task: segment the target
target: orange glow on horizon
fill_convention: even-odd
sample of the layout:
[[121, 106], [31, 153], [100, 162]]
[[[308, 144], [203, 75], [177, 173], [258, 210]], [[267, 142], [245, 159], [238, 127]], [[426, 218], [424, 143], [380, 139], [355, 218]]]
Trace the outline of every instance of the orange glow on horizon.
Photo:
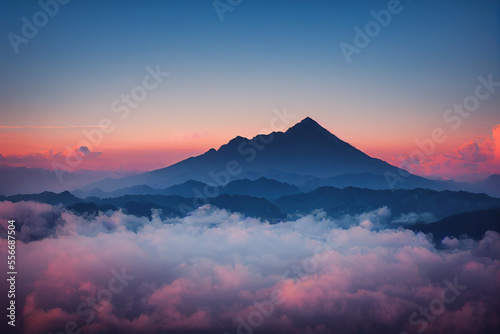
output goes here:
[[[240, 128], [231, 129], [220, 126], [220, 131], [177, 131], [160, 133], [155, 129], [148, 133], [135, 129], [131, 133], [124, 129], [118, 129], [114, 132], [99, 137], [95, 129], [59, 128], [55, 129], [37, 128], [22, 129], [16, 128], [0, 129], [0, 164], [19, 167], [38, 168], [51, 168], [53, 161], [64, 161], [71, 151], [85, 145], [88, 149], [82, 163], [75, 169], [146, 171], [166, 167], [187, 158], [201, 154], [212, 148], [217, 149], [240, 133], [253, 133], [252, 129], [244, 131]], [[500, 173], [500, 124], [492, 127], [491, 133], [486, 136], [475, 136], [475, 140], [465, 141], [459, 136], [450, 132], [447, 141], [435, 145], [433, 153], [415, 166], [414, 173], [424, 176], [436, 175], [443, 178], [455, 177], [462, 174], [474, 172]], [[340, 138], [372, 157], [381, 159], [396, 166], [401, 166], [400, 160], [420, 148], [415, 142], [407, 142], [394, 140], [388, 143], [386, 138], [367, 138], [361, 132], [354, 136], [334, 133]], [[468, 171], [466, 163], [477, 169]], [[98, 145], [93, 145], [98, 138]], [[425, 141], [425, 137], [419, 141]]]

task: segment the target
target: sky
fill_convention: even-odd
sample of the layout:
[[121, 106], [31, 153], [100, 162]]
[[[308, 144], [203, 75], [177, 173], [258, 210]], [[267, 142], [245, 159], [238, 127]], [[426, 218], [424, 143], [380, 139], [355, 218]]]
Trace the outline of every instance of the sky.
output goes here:
[[[326, 1], [318, 0], [166, 1], [73, 0], [54, 6], [54, 1], [3, 1], [0, 6], [0, 163], [15, 165], [14, 160], [28, 167], [47, 167], [52, 159], [84, 145], [90, 150], [80, 151], [89, 158], [80, 168], [96, 169], [149, 170], [162, 167], [221, 145], [237, 135], [252, 137], [268, 126], [276, 110], [286, 110], [300, 120], [309, 115], [337, 136], [372, 156], [394, 163], [410, 156], [417, 173], [442, 178], [461, 177], [466, 174], [500, 172], [500, 134], [500, 87], [494, 83], [500, 81], [500, 1]], [[422, 158], [413, 151], [422, 149], [416, 143], [431, 139], [434, 129], [441, 129], [446, 137]], [[474, 102], [470, 112], [446, 112], [455, 105]], [[483, 83], [491, 81], [489, 89]], [[43, 6], [50, 15], [43, 14]]]

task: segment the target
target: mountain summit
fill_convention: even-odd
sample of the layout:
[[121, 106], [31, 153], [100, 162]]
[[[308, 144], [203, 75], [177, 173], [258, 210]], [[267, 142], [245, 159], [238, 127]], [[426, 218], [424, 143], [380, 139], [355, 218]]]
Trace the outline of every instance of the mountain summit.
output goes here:
[[288, 130], [297, 129], [304, 129], [308, 130], [321, 129], [326, 130], [318, 123], [313, 119], [309, 117], [307, 117], [303, 119], [303, 120], [296, 124]]
[[88, 188], [97, 187], [106, 191], [112, 191], [120, 188], [141, 185], [147, 185], [154, 188], [162, 188], [190, 180], [196, 180], [208, 183], [226, 183], [233, 180], [245, 178], [254, 179], [265, 177], [300, 185], [313, 178], [322, 178], [337, 177], [344, 174], [364, 174], [368, 173], [381, 176], [385, 171], [396, 172], [397, 168], [381, 160], [371, 157], [335, 136], [310, 117], [307, 117], [284, 132], [273, 132], [269, 134], [260, 134], [251, 139], [238, 136], [223, 145], [217, 150], [213, 148], [201, 155], [184, 160], [168, 167], [116, 180], [107, 179], [85, 187]]
[[308, 131], [306, 130], [312, 131], [317, 130], [328, 131], [313, 119], [309, 117], [304, 118], [304, 119], [288, 129], [288, 131], [293, 130], [298, 130], [296, 129]]
[[298, 136], [312, 138], [312, 137], [316, 138], [320, 140], [324, 139], [327, 140], [333, 138], [339, 139], [328, 131], [328, 130], [324, 128], [318, 123], [310, 117], [307, 117], [298, 123], [293, 126], [286, 131], [287, 135], [291, 137], [294, 136]]

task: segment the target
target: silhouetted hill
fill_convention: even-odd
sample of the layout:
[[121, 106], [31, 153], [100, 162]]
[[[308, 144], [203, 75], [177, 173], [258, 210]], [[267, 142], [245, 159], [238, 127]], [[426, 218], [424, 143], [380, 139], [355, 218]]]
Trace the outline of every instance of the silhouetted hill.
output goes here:
[[278, 207], [264, 198], [259, 198], [242, 195], [229, 195], [225, 194], [209, 200], [211, 204], [223, 209], [226, 209], [233, 212], [239, 212], [249, 216], [260, 218], [273, 220], [286, 218], [286, 214], [282, 213]]
[[465, 192], [443, 191], [439, 192], [427, 189], [397, 190], [377, 190], [349, 187], [342, 189], [330, 187], [321, 187], [311, 192], [281, 197], [272, 202], [287, 214], [306, 214], [318, 209], [322, 209], [334, 217], [346, 214], [355, 214], [374, 210], [386, 205], [390, 208], [394, 216], [410, 213], [431, 213], [438, 219], [446, 217], [454, 214], [477, 210], [488, 209], [495, 206], [500, 206], [500, 199], [493, 198], [485, 194], [477, 194]]
[[89, 192], [80, 190], [73, 192], [83, 198], [90, 196], [102, 198], [114, 198], [127, 195], [176, 195], [188, 198], [193, 197], [215, 197], [221, 194], [225, 194], [246, 195], [254, 197], [260, 197], [268, 199], [275, 199], [284, 195], [294, 194], [302, 192], [298, 187], [271, 179], [262, 177], [256, 180], [240, 179], [230, 182], [224, 186], [218, 187], [214, 190], [214, 185], [210, 186], [202, 182], [191, 180], [163, 189], [154, 189], [148, 186], [137, 186], [119, 189], [112, 192], [103, 192], [95, 188]]
[[416, 224], [410, 227], [411, 230], [427, 233], [432, 233], [434, 241], [440, 243], [445, 236], [454, 237], [458, 239], [462, 236], [466, 236], [473, 239], [478, 240], [482, 239], [486, 231], [490, 230], [495, 231], [500, 233], [500, 208], [491, 208], [493, 209], [468, 212], [459, 214], [448, 217], [436, 222], [428, 224]]
[[[266, 179], [252, 180], [239, 180], [234, 186], [236, 191], [247, 190], [255, 196], [240, 194], [222, 194], [213, 198], [193, 197], [189, 198], [177, 195], [128, 195], [111, 198], [103, 198], [89, 197], [84, 200], [76, 197], [68, 192], [58, 194], [47, 192], [34, 195], [17, 195], [3, 198], [11, 202], [34, 201], [56, 205], [60, 204], [77, 213], [94, 215], [101, 211], [121, 209], [130, 214], [151, 217], [151, 209], [161, 210], [162, 216], [183, 216], [204, 204], [210, 204], [222, 209], [241, 213], [247, 216], [256, 217], [273, 221], [286, 218], [286, 216], [304, 215], [319, 209], [323, 210], [332, 217], [340, 217], [347, 214], [353, 215], [368, 212], [386, 206], [391, 210], [393, 219], [410, 214], [416, 214], [417, 219], [423, 215], [433, 217], [437, 220], [457, 214], [500, 207], [500, 200], [484, 194], [477, 194], [461, 191], [435, 191], [427, 189], [396, 190], [394, 191], [349, 187], [342, 189], [330, 187], [322, 187], [310, 192], [281, 196], [272, 202], [265, 198], [277, 194], [276, 189], [283, 191], [297, 191], [296, 187]], [[185, 186], [199, 186], [204, 185], [196, 182], [189, 182]]]
[[[80, 198], [95, 197], [101, 198], [110, 197], [106, 195], [110, 194], [110, 193], [102, 191], [102, 190], [98, 188], [94, 188], [90, 190], [84, 190], [78, 189], [71, 191], [71, 193]], [[124, 189], [131, 189], [129, 188], [121, 188]]]
[[[377, 190], [385, 190], [390, 189], [385, 175], [380, 174], [366, 173], [355, 174], [349, 173], [350, 174], [345, 174], [323, 179], [315, 178], [309, 180], [300, 188], [306, 191], [310, 191], [323, 186], [329, 186], [339, 188], [351, 187], [366, 188]], [[398, 189], [404, 189], [427, 188], [440, 191], [443, 190], [452, 190], [456, 191], [463, 190], [467, 185], [458, 184], [452, 181], [437, 181], [406, 173], [403, 182], [398, 182], [395, 187]], [[395, 175], [399, 177], [399, 173]]]
[[274, 199], [286, 195], [297, 194], [301, 192], [297, 186], [262, 177], [256, 180], [242, 179], [233, 181], [221, 188], [221, 192], [227, 194], [249, 195], [255, 197], [260, 197], [268, 199]]
[[127, 213], [133, 214], [139, 216], [146, 216], [151, 217], [151, 209], [161, 209], [164, 216], [183, 216], [202, 205], [209, 204], [213, 205], [221, 209], [225, 209], [234, 212], [239, 212], [247, 216], [272, 220], [285, 218], [287, 216], [281, 212], [278, 207], [269, 201], [263, 198], [258, 198], [249, 196], [231, 195], [224, 194], [206, 201], [198, 198], [186, 198], [175, 195], [128, 195], [115, 198], [106, 198], [91, 202], [98, 207], [109, 206], [125, 209]]
[[74, 204], [82, 201], [82, 199], [76, 197], [67, 191], [62, 192], [58, 194], [51, 192], [46, 191], [38, 194], [23, 194], [4, 197], [4, 199], [12, 202], [29, 201], [33, 201], [55, 205], [62, 204], [66, 206]]
[[499, 197], [500, 199], [500, 175], [494, 174], [492, 175], [491, 175], [486, 179], [482, 181], [472, 184], [470, 188], [474, 191], [479, 191], [487, 193], [491, 195], [492, 196]]
[[105, 212], [109, 210], [114, 210], [112, 211], [119, 209], [114, 206], [110, 205], [105, 205], [99, 206], [92, 202], [79, 202], [68, 206], [67, 209], [81, 215], [83, 214], [87, 214], [95, 216], [96, 215], [100, 212]]
[[202, 182], [193, 180], [189, 180], [181, 184], [174, 185], [163, 190], [159, 190], [159, 193], [165, 195], [177, 195], [188, 198], [193, 197], [198, 195], [194, 190], [198, 188], [203, 195], [203, 190], [206, 184]]
[[158, 194], [158, 190], [148, 186], [144, 185], [137, 185], [139, 186], [127, 187], [119, 189], [112, 192], [105, 192], [98, 188], [95, 188], [89, 191], [77, 190], [71, 192], [76, 196], [81, 197], [79, 198], [94, 197], [104, 198], [111, 197], [117, 197], [127, 195], [133, 195], [138, 194], [147, 195]]

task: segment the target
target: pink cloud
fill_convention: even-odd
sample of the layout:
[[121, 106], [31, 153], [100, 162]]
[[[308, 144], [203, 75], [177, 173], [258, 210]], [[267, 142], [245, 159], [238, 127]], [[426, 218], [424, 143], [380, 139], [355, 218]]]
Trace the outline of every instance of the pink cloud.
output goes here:
[[489, 139], [480, 144], [475, 142], [471, 142], [467, 143], [456, 149], [452, 157], [460, 160], [467, 161], [473, 163], [481, 163], [493, 158], [493, 147], [492, 143]]
[[64, 311], [60, 308], [54, 308], [47, 310], [37, 307], [34, 294], [29, 294], [26, 298], [24, 307], [22, 311], [23, 316], [30, 320], [25, 322], [24, 327], [24, 332], [28, 333], [39, 334], [37, 333], [44, 334], [50, 332], [54, 326], [58, 326], [60, 328], [64, 328], [68, 322], [76, 322], [79, 317], [75, 314], [70, 314]]
[[[61, 332], [68, 321], [75, 321], [84, 333], [130, 332], [139, 333], [188, 333], [198, 331], [208, 333], [235, 333], [246, 326], [257, 333], [316, 333], [325, 332], [360, 333], [415, 332], [417, 328], [409, 323], [409, 316], [440, 296], [444, 288], [443, 280], [456, 280], [467, 287], [426, 329], [426, 333], [457, 332], [481, 333], [498, 329], [500, 265], [498, 252], [494, 251], [500, 243], [500, 234], [489, 231], [480, 243], [471, 241], [465, 248], [459, 243], [453, 251], [436, 249], [424, 235], [407, 230], [375, 230], [362, 223], [390, 213], [382, 210], [351, 217], [355, 226], [347, 229], [337, 229], [337, 223], [318, 213], [281, 224], [271, 224], [220, 210], [203, 208], [187, 219], [138, 218], [117, 212], [86, 218], [62, 211], [54, 227], [39, 241], [18, 241], [19, 262], [18, 300], [23, 311], [20, 317], [26, 332]], [[134, 276], [120, 293], [113, 294], [111, 299], [96, 300], [100, 290], [109, 289], [113, 268], [126, 268], [126, 272]], [[77, 312], [78, 306], [90, 298], [96, 298], [95, 318], [88, 322]], [[13, 204], [0, 204], [4, 216], [21, 209]], [[35, 206], [31, 210], [41, 216], [55, 208], [26, 203]], [[135, 233], [126, 228], [132, 223], [139, 228]], [[4, 253], [8, 247], [2, 238], [0, 248]], [[45, 224], [39, 217], [34, 224]], [[0, 288], [6, 290], [3, 281]]]
[[80, 164], [78, 169], [86, 167], [95, 163], [97, 158], [103, 153], [101, 152], [91, 152], [88, 147], [84, 146], [79, 147], [75, 146], [76, 147], [68, 147], [67, 150], [55, 152], [51, 150], [45, 152], [22, 155], [15, 154], [5, 155], [0, 154], [0, 164], [12, 167], [41, 168], [48, 169], [53, 169], [53, 164], [58, 163], [62, 165], [68, 165], [68, 169], [73, 169], [71, 163], [76, 163], [76, 161], [81, 161], [81, 167]]
[[491, 137], [484, 137], [479, 140], [467, 142], [449, 153], [434, 154], [430, 156], [426, 156], [422, 159], [416, 160], [404, 155], [391, 156], [385, 159], [389, 163], [402, 168], [405, 166], [402, 161], [411, 161], [411, 172], [418, 175], [446, 179], [456, 179], [468, 181], [476, 179], [468, 174], [477, 174], [479, 179], [484, 178], [490, 174], [500, 174], [500, 123], [492, 128], [492, 133]]

